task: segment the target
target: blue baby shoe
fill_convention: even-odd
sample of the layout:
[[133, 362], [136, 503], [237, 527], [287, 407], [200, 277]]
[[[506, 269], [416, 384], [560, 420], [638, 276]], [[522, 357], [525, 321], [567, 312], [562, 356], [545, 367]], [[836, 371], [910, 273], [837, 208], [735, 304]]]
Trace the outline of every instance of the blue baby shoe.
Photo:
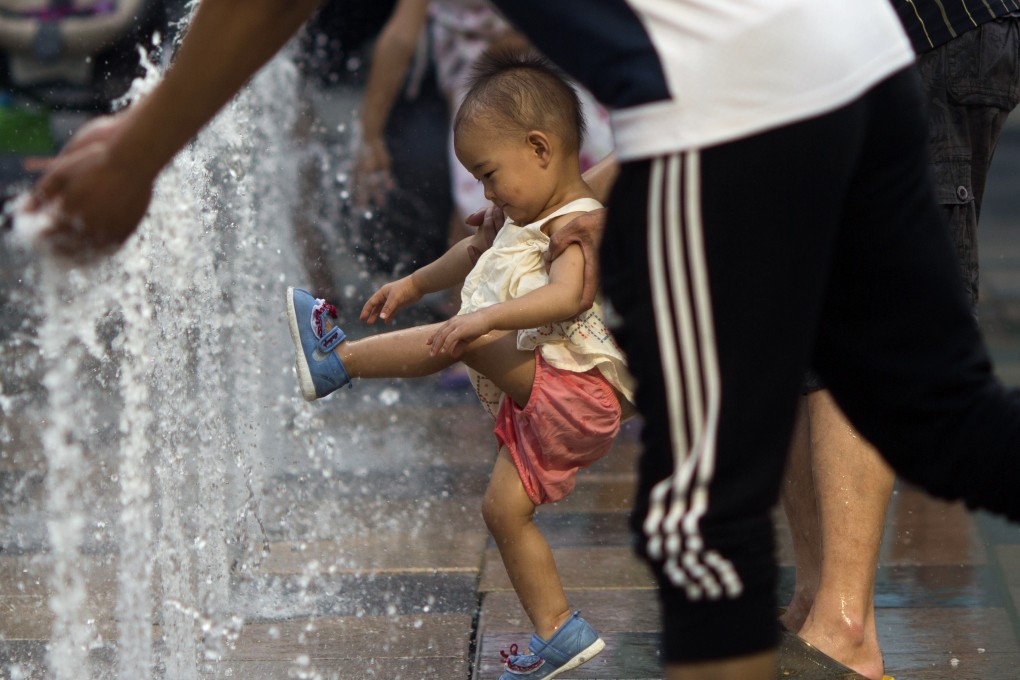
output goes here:
[[498, 680], [544, 679], [553, 678], [563, 673], [584, 664], [602, 651], [606, 645], [593, 627], [575, 611], [571, 617], [548, 641], [542, 640], [537, 634], [533, 635], [530, 644], [530, 653], [519, 654], [516, 644], [511, 646], [509, 654], [501, 650], [505, 669]]
[[306, 291], [289, 287], [287, 291], [287, 307], [290, 331], [296, 352], [296, 370], [302, 395], [306, 401], [312, 401], [325, 396], [350, 383], [350, 377], [334, 349], [347, 337], [336, 324], [328, 332], [324, 332], [327, 316], [335, 320], [338, 315], [335, 307], [324, 300], [315, 298]]

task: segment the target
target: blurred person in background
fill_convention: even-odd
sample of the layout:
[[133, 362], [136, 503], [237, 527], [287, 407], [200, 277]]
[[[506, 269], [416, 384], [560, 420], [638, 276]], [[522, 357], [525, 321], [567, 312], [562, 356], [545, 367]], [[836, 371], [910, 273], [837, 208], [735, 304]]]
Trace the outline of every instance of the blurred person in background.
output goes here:
[[[390, 119], [381, 134], [394, 159], [393, 174], [402, 190], [390, 193], [383, 205], [354, 207], [344, 198], [352, 188], [350, 130], [372, 57], [373, 48], [395, 2], [365, 3], [354, 0], [329, 0], [322, 5], [298, 37], [297, 62], [303, 78], [301, 114], [296, 135], [309, 145], [317, 139], [328, 146], [319, 150], [329, 158], [316, 157], [312, 152], [302, 171], [302, 193], [310, 198], [295, 219], [295, 229], [312, 287], [320, 294], [340, 302], [346, 298], [335, 289], [340, 283], [335, 264], [337, 252], [346, 248], [372, 273], [389, 277], [433, 259], [446, 250], [445, 234], [451, 205], [447, 184], [446, 127], [448, 112], [437, 87], [431, 61], [423, 59], [413, 77], [399, 84], [402, 95], [395, 98]], [[334, 193], [334, 204], [326, 205], [315, 195], [325, 191]], [[327, 110], [314, 110], [319, 103]]]

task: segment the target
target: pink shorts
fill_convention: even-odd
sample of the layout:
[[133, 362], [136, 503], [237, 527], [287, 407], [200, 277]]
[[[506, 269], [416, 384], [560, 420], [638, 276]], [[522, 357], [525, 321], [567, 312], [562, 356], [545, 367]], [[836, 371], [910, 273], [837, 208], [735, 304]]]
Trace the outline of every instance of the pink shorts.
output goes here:
[[507, 396], [503, 400], [496, 418], [495, 435], [501, 445], [505, 446], [514, 462], [529, 498], [537, 505], [559, 501], [572, 492], [578, 469], [587, 467], [607, 454], [619, 430], [621, 409], [612, 387], [597, 368], [584, 373], [560, 370], [546, 363], [537, 350], [534, 383], [528, 403], [522, 408]]

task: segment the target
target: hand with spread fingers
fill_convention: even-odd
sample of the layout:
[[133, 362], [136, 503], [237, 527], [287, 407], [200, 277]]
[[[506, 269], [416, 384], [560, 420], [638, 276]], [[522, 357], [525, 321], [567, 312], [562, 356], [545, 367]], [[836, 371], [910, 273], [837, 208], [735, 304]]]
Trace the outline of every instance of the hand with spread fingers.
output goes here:
[[135, 164], [120, 162], [112, 148], [125, 119], [122, 114], [97, 119], [84, 126], [55, 158], [44, 163], [44, 173], [37, 182], [25, 207], [28, 212], [45, 212], [53, 218], [52, 227], [43, 234], [56, 253], [82, 262], [116, 250], [132, 235], [147, 211], [155, 177], [147, 174]]
[[414, 280], [413, 274], [384, 285], [369, 298], [364, 305], [360, 315], [361, 320], [373, 325], [378, 318], [385, 323], [391, 321], [396, 312], [421, 299], [424, 293]]

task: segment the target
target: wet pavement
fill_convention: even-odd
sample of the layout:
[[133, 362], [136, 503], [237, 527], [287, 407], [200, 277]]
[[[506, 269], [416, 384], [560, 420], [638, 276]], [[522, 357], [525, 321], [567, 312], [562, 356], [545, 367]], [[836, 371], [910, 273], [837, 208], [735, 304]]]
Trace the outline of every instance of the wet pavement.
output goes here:
[[[454, 396], [429, 379], [400, 387], [401, 393], [418, 393], [413, 402], [371, 416], [379, 420], [380, 442], [367, 443], [365, 462], [387, 448], [386, 420], [407, 426], [417, 420], [424, 431], [413, 447], [387, 452], [375, 467], [357, 468], [359, 497], [373, 499], [368, 505], [352, 498], [334, 518], [359, 528], [339, 541], [274, 543], [262, 568], [268, 574], [301, 574], [310, 557], [327, 566], [341, 556], [345, 568], [332, 572], [337, 590], [355, 589], [365, 594], [352, 611], [321, 612], [307, 631], [310, 620], [300, 618], [281, 623], [249, 622], [217, 670], [216, 677], [286, 677], [300, 654], [302, 667], [340, 678], [496, 678], [500, 671], [500, 650], [526, 643], [532, 632], [479, 516], [479, 506], [494, 453], [488, 425], [469, 392]], [[1020, 529], [996, 518], [933, 499], [900, 484], [890, 507], [876, 588], [877, 621], [888, 674], [901, 680], [951, 678], [1014, 680], [1020, 667]], [[630, 680], [661, 678], [656, 595], [648, 572], [630, 551], [627, 518], [633, 490], [639, 421], [632, 421], [620, 436], [612, 454], [579, 476], [577, 491], [567, 500], [539, 511], [537, 521], [552, 546], [571, 603], [599, 628], [607, 642], [606, 651], [583, 667], [558, 677]], [[1020, 385], [1020, 222], [1020, 126], [1011, 126], [1004, 137], [988, 191], [982, 227], [982, 321], [1001, 376], [1011, 384]], [[792, 555], [780, 514], [781, 601], [793, 587]], [[342, 437], [341, 395], [312, 407], [333, 425], [328, 430]], [[312, 517], [320, 510], [306, 506], [301, 511]], [[294, 645], [295, 637], [305, 637], [309, 644]]]
[[[480, 504], [495, 455], [490, 422], [469, 391], [443, 388], [436, 379], [355, 386], [297, 413], [318, 438], [332, 438], [337, 455], [302, 467], [300, 451], [291, 452], [291, 463], [270, 470], [264, 480], [267, 492], [260, 511], [267, 551], [245, 574], [232, 574], [239, 597], [255, 592], [239, 633], [224, 646], [221, 659], [204, 664], [203, 677], [264, 679], [289, 677], [493, 680], [500, 672], [500, 650], [526, 643], [532, 632], [480, 517]], [[877, 620], [888, 673], [900, 680], [948, 678], [1015, 680], [1020, 666], [1020, 530], [997, 519], [929, 498], [901, 484], [890, 507], [877, 584]], [[627, 520], [633, 493], [640, 421], [626, 425], [610, 456], [579, 475], [576, 493], [563, 502], [539, 510], [537, 521], [553, 548], [572, 607], [580, 610], [604, 634], [607, 650], [583, 667], [557, 677], [641, 680], [661, 679], [656, 594], [647, 570], [631, 553]], [[4, 507], [0, 507], [0, 679], [42, 677], [41, 665], [51, 628], [45, 581], [40, 575], [40, 519], [28, 510], [42, 492], [41, 474], [28, 456], [3, 456]], [[1010, 384], [1020, 385], [1020, 217], [1020, 124], [1007, 129], [989, 187], [982, 227], [982, 320], [1001, 375]], [[91, 582], [89, 611], [105, 645], [116, 639], [112, 566], [99, 543], [81, 555]], [[779, 514], [782, 601], [792, 586], [792, 555]], [[92, 661], [100, 673], [113, 667], [108, 646], [99, 645]]]

